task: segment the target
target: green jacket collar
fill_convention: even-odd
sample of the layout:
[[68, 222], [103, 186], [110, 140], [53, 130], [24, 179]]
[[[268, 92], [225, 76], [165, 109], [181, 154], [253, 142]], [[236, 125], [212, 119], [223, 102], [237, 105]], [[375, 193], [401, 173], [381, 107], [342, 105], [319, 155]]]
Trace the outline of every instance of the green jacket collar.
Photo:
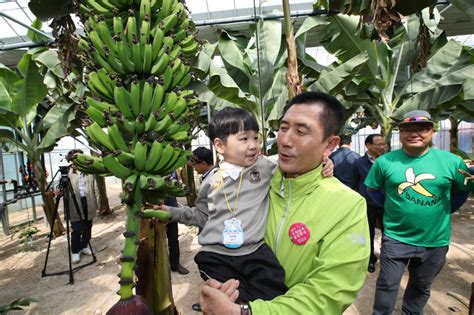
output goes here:
[[271, 185], [271, 190], [275, 193], [279, 195], [284, 198], [291, 195], [292, 198], [296, 197], [300, 197], [308, 194], [314, 191], [320, 184], [323, 178], [321, 174], [322, 168], [322, 163], [318, 167], [304, 174], [294, 178], [285, 178], [284, 174], [279, 167], [272, 180]]

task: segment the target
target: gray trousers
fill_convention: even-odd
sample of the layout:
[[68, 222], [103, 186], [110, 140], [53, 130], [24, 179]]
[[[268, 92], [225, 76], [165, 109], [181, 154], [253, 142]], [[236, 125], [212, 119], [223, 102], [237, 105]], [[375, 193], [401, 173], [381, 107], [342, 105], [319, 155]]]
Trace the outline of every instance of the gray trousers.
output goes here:
[[423, 314], [423, 309], [427, 302], [430, 296], [430, 290], [432, 282], [441, 270], [446, 260], [446, 255], [448, 251], [448, 246], [438, 247], [420, 247], [406, 244], [383, 235], [380, 259], [380, 273], [376, 285], [375, 299], [373, 309], [373, 314], [392, 314], [396, 302], [401, 278], [408, 264], [409, 278], [403, 299], [402, 314]]

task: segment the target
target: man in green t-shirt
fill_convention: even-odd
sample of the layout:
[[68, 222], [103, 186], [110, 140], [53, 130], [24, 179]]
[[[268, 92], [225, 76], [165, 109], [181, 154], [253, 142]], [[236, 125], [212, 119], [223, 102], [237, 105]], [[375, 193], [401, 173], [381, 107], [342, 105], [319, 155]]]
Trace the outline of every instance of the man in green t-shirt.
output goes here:
[[405, 114], [399, 126], [402, 148], [383, 155], [376, 160], [365, 181], [366, 186], [373, 191], [371, 195], [377, 198], [382, 190], [385, 194], [384, 207], [384, 233], [382, 240], [380, 275], [377, 280], [373, 314], [391, 314], [394, 308], [402, 275], [408, 265], [409, 279], [403, 300], [402, 314], [422, 314], [430, 295], [431, 284], [444, 265], [450, 240], [451, 196], [466, 196], [472, 185], [461, 172], [469, 170], [460, 158], [449, 152], [430, 147], [434, 135], [433, 122], [430, 114], [425, 111], [416, 110]]

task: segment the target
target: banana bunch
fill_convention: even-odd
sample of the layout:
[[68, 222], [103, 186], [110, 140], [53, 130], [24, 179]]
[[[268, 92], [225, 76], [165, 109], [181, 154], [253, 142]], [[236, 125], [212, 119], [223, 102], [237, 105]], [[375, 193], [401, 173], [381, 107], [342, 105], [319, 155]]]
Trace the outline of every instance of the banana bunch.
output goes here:
[[81, 171], [104, 175], [113, 175], [123, 180], [123, 201], [128, 205], [127, 230], [125, 237], [125, 248], [122, 255], [121, 286], [119, 292], [121, 299], [108, 313], [137, 313], [137, 305], [142, 304], [133, 294], [133, 270], [135, 266], [136, 248], [140, 217], [163, 216], [159, 211], [142, 212], [142, 204], [146, 202], [155, 204], [169, 195], [182, 196], [186, 195], [186, 187], [167, 176], [186, 163], [191, 154], [182, 148], [192, 140], [191, 131], [195, 126], [201, 107], [194, 92], [186, 88], [193, 79], [190, 69], [191, 60], [196, 54], [200, 46], [194, 35], [195, 29], [183, 0], [82, 0], [79, 4], [78, 13], [84, 26], [85, 35], [79, 39], [78, 44], [88, 72], [86, 79], [89, 93], [79, 108], [85, 117], [83, 123], [91, 144], [102, 152], [100, 158], [79, 154], [72, 160]]

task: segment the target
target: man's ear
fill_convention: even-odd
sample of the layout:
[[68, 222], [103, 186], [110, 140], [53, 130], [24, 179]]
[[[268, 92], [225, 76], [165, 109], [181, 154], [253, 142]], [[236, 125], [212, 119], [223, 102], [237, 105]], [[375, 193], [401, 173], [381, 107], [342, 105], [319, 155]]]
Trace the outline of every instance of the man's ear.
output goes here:
[[224, 152], [224, 150], [225, 144], [223, 140], [219, 138], [215, 138], [213, 142], [213, 144], [216, 150], [219, 154], [223, 154]]
[[333, 135], [328, 137], [328, 144], [325, 150], [324, 155], [328, 157], [339, 144], [340, 142], [340, 137], [338, 136]]

